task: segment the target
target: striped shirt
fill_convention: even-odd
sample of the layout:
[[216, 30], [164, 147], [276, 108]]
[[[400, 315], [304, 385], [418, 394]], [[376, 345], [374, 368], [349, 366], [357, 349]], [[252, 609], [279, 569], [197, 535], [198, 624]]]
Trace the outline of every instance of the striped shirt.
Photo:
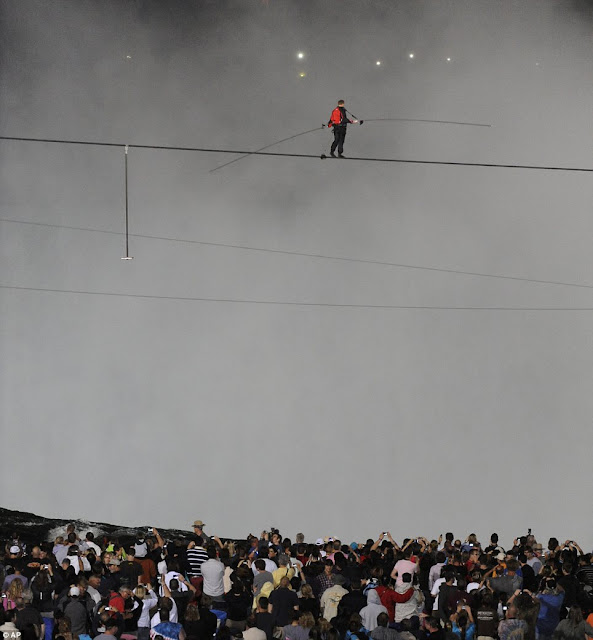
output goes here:
[[188, 577], [202, 577], [201, 568], [202, 563], [208, 560], [208, 555], [204, 548], [195, 546], [195, 547], [186, 551], [186, 556], [188, 567]]

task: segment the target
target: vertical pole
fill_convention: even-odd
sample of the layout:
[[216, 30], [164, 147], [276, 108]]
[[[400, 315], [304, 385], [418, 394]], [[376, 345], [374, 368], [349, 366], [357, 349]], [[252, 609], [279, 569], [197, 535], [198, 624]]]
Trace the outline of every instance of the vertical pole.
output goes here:
[[129, 146], [125, 145], [124, 149], [125, 153], [125, 162], [124, 167], [125, 181], [125, 248], [126, 252], [125, 256], [120, 259], [124, 260], [130, 260], [134, 258], [129, 255], [129, 203], [128, 180], [128, 154]]

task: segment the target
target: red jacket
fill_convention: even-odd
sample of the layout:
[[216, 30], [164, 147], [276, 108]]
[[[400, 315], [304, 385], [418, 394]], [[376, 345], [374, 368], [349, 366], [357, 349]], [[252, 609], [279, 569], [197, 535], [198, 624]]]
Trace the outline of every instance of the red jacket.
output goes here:
[[348, 119], [345, 114], [341, 111], [340, 107], [336, 107], [332, 112], [330, 119], [328, 123], [328, 127], [334, 126], [342, 124], [353, 123], [353, 121]]
[[412, 587], [403, 593], [398, 592], [382, 585], [376, 587], [376, 591], [379, 596], [382, 605], [386, 608], [390, 622], [394, 622], [395, 607], [397, 603], [403, 603], [409, 601], [414, 594], [414, 590]]

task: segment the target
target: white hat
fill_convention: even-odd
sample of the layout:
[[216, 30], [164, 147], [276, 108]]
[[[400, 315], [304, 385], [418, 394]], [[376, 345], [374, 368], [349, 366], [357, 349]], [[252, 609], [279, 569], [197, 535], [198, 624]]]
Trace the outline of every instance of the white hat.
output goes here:
[[20, 547], [16, 545], [12, 545], [9, 550], [10, 554], [19, 554], [21, 551]]
[[72, 586], [69, 591], [69, 596], [80, 596], [80, 591], [79, 587], [75, 586]]
[[320, 538], [316, 540], [315, 545], [318, 546], [323, 546], [324, 544], [324, 540], [321, 538]]

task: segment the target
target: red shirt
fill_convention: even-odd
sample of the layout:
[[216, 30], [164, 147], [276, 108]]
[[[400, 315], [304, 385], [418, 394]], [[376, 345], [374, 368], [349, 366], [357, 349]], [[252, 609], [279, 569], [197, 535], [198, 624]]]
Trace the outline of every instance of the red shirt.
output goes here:
[[115, 608], [119, 613], [123, 614], [125, 609], [125, 602], [123, 597], [119, 593], [112, 592], [109, 602], [109, 607]]

